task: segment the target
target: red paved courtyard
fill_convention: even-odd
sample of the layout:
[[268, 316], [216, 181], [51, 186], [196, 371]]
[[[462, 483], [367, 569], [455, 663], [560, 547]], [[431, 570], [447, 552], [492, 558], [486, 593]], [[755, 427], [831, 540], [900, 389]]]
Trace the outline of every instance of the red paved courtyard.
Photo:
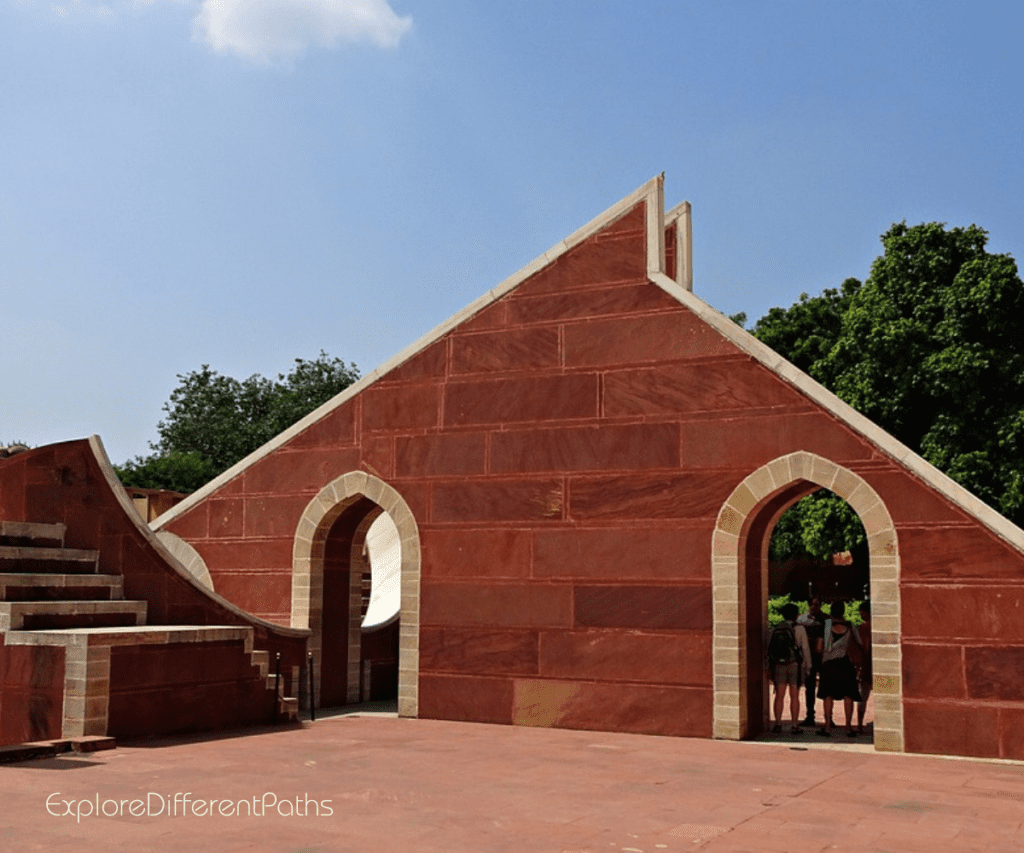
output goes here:
[[[212, 740], [123, 745], [112, 751], [0, 767], [0, 849], [24, 851], [274, 851], [278, 853], [369, 853], [373, 851], [555, 853], [726, 851], [1018, 851], [1024, 848], [1024, 764], [874, 753], [866, 739], [825, 744], [809, 735], [802, 743], [747, 743], [362, 716], [351, 716]], [[97, 806], [111, 816], [95, 816]]]

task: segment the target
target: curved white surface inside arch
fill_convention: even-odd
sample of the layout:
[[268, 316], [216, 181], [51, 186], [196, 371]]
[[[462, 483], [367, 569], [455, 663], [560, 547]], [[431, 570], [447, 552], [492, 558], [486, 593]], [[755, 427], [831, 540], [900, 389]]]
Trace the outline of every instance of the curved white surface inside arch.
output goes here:
[[366, 542], [371, 574], [371, 592], [369, 606], [362, 623], [364, 629], [377, 627], [390, 621], [398, 614], [401, 604], [401, 545], [398, 527], [385, 511], [373, 522], [366, 534]]

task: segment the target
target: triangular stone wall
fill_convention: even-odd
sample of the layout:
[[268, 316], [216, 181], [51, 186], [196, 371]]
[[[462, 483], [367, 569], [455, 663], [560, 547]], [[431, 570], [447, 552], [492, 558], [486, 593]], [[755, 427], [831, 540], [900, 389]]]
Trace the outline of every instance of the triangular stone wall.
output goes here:
[[[1024, 758], [1023, 676], [1024, 534], [690, 293], [685, 205], [665, 217], [657, 178], [157, 521], [202, 554], [218, 593], [265, 617], [306, 627], [297, 578], [315, 578], [325, 567], [309, 561], [310, 507], [318, 500], [325, 515], [357, 493], [367, 507], [398, 496], [405, 515], [400, 693], [401, 712], [427, 717], [708, 737], [748, 737], [762, 729], [763, 547], [776, 515], [807, 491], [828, 484], [861, 512], [872, 539], [872, 590], [876, 615], [879, 749]], [[324, 489], [357, 471], [388, 489], [334, 494]], [[358, 536], [358, 518], [350, 519], [345, 536]]]

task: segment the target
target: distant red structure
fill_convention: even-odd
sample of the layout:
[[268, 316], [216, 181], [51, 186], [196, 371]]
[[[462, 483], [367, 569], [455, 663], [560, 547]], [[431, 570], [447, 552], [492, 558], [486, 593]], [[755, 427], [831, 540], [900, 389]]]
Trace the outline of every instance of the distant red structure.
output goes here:
[[851, 552], [840, 552], [827, 559], [822, 559], [807, 555], [799, 556], [780, 561], [768, 560], [768, 589], [771, 596], [789, 594], [792, 602], [808, 601], [812, 595], [820, 595], [825, 603], [835, 600], [854, 601], [868, 598], [870, 580], [867, 566], [857, 565]]
[[[819, 488], [832, 489], [856, 510], [867, 531], [874, 621], [875, 744], [878, 749], [1024, 759], [1024, 533], [690, 293], [688, 204], [663, 214], [661, 180], [656, 178], [405, 351], [156, 520], [153, 526], [172, 553], [193, 553], [222, 597], [265, 620], [309, 631], [320, 705], [353, 701], [364, 696], [367, 655], [396, 659], [400, 715], [704, 737], [750, 738], [763, 731], [767, 698], [762, 662], [768, 581], [767, 543], [776, 520], [789, 505]], [[381, 511], [391, 514], [402, 539], [402, 606], [391, 650], [362, 636], [359, 615], [366, 529]]]

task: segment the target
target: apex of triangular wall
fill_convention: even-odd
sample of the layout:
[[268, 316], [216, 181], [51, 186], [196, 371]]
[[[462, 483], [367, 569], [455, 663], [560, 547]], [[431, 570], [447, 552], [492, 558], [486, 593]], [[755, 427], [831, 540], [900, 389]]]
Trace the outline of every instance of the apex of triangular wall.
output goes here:
[[152, 522], [151, 527], [156, 531], [187, 511], [260, 460], [291, 440], [432, 344], [504, 296], [524, 281], [556, 261], [572, 249], [606, 228], [641, 203], [645, 204], [645, 227], [648, 275], [657, 274], [670, 281], [665, 274], [665, 227], [689, 228], [689, 202], [683, 202], [666, 215], [664, 211], [663, 191], [664, 177], [663, 173], [653, 178], [540, 255], [518, 271], [433, 329], [421, 338], [230, 468]]

